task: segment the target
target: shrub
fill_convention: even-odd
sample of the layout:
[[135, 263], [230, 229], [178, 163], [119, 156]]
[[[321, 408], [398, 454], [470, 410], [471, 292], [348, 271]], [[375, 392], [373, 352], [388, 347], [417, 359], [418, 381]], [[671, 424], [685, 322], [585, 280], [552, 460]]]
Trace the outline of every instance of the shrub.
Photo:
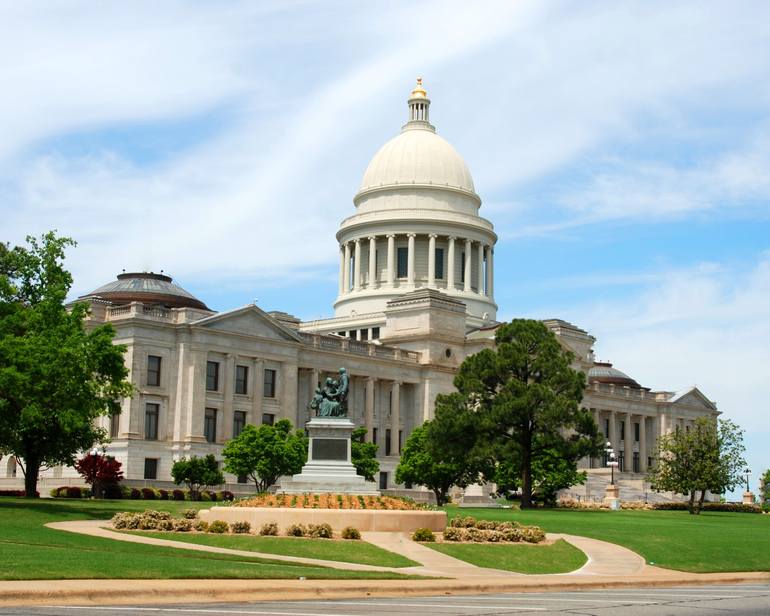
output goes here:
[[183, 490], [178, 489], [174, 489], [171, 493], [171, 496], [172, 500], [177, 501], [184, 501], [185, 499], [185, 494]]
[[[25, 490], [0, 490], [0, 497], [25, 497]], [[35, 492], [36, 497], [40, 497], [39, 491]]]
[[486, 542], [486, 532], [480, 529], [474, 527], [470, 527], [466, 529], [466, 534], [467, 540], [475, 542]]
[[130, 493], [130, 499], [137, 500], [142, 498], [142, 492], [137, 488], [131, 488]]
[[343, 529], [340, 536], [344, 539], [357, 540], [361, 539], [361, 534], [357, 528], [348, 526]]
[[234, 500], [234, 495], [231, 491], [225, 490], [224, 490], [217, 493], [217, 500], [229, 502]]
[[181, 519], [175, 519], [173, 522], [173, 530], [177, 532], [190, 532], [193, 528], [193, 522], [189, 519], [183, 518]]
[[183, 518], [187, 519], [192, 520], [196, 519], [198, 515], [198, 510], [194, 509], [183, 509], [182, 514]]
[[333, 533], [332, 528], [328, 523], [322, 523], [320, 524], [309, 524], [307, 530], [307, 536], [314, 538], [327, 538], [329, 539], [333, 537]]
[[200, 501], [207, 502], [211, 502], [211, 497], [209, 492], [200, 492]]
[[503, 531], [493, 530], [487, 530], [486, 537], [486, 541], [489, 542], [495, 543], [503, 541]]
[[120, 499], [124, 498], [122, 489], [120, 485], [115, 483], [105, 485], [102, 489], [104, 498], [109, 499]]
[[175, 525], [174, 521], [169, 519], [170, 520], [157, 520], [157, 529], [161, 531], [171, 531], [175, 530]]
[[465, 529], [457, 527], [449, 526], [444, 530], [443, 537], [445, 541], [464, 541], [466, 533], [465, 534]]
[[251, 529], [251, 524], [247, 521], [238, 521], [230, 524], [230, 532], [237, 534], [245, 534], [250, 533]]
[[435, 542], [435, 537], [432, 531], [426, 528], [418, 528], [413, 532], [412, 537], [412, 541], [423, 542]]
[[227, 522], [220, 520], [215, 520], [210, 523], [207, 529], [209, 533], [222, 534], [228, 532], [229, 526]]
[[521, 542], [523, 537], [522, 534], [521, 529], [517, 528], [513, 528], [511, 529], [502, 531], [502, 535], [505, 542]]
[[[54, 488], [50, 490], [49, 495], [53, 498], [57, 498], [59, 495], [59, 488]], [[13, 491], [7, 490], [9, 491], [2, 491], [5, 492], [16, 492], [18, 491]], [[11, 496], [11, 494], [10, 494], [0, 494], [1, 495], [6, 496], [4, 495]], [[14, 497], [18, 494], [13, 494]]]
[[60, 498], [85, 498], [84, 492], [86, 491], [76, 486], [66, 486], [58, 488], [58, 492], [57, 496]]
[[475, 527], [477, 523], [476, 519], [470, 516], [460, 517], [453, 518], [450, 522], [450, 526], [460, 528], [470, 528]]
[[278, 524], [274, 522], [269, 522], [262, 525], [260, 529], [259, 534], [263, 536], [277, 536], [279, 531]]
[[129, 528], [129, 521], [135, 517], [133, 513], [120, 512], [115, 514], [110, 521], [115, 529], [125, 529]]
[[204, 492], [207, 494], [211, 502], [215, 502], [218, 500], [217, 493], [213, 491], [208, 490]]
[[154, 500], [156, 499], [156, 495], [155, 491], [151, 488], [146, 487], [141, 489], [141, 498], [145, 500]]
[[163, 489], [159, 489], [158, 491], [157, 489], [158, 496], [160, 500], [168, 500], [170, 494], [168, 490]]
[[[701, 511], [715, 511], [724, 512], [747, 513], [761, 513], [761, 509], [759, 505], [754, 504], [711, 502], [704, 502]], [[659, 510], [688, 510], [688, 503], [684, 502], [662, 502], [654, 504], [654, 509]]]
[[194, 529], [197, 531], [201, 532], [205, 532], [208, 530], [209, 526], [208, 522], [207, 522], [203, 520], [197, 520], [194, 524]]
[[545, 532], [539, 527], [535, 526], [531, 526], [520, 529], [524, 541], [530, 543], [537, 543], [542, 542], [545, 538]]
[[495, 530], [497, 526], [497, 522], [490, 520], [478, 520], [475, 524], [475, 528], [483, 530]]
[[303, 537], [306, 535], [307, 531], [306, 527], [301, 524], [292, 524], [285, 531], [287, 536]]

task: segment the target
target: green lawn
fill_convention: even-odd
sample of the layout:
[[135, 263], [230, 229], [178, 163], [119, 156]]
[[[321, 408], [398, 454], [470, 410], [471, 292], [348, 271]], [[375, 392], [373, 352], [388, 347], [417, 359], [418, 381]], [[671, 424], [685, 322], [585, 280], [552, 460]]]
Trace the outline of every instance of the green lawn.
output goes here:
[[550, 545], [541, 546], [517, 544], [488, 544], [424, 543], [423, 545], [453, 557], [481, 567], [511, 571], [529, 574], [542, 574], [565, 573], [576, 570], [585, 564], [587, 559], [584, 553], [563, 540], [559, 540]]
[[129, 543], [55, 530], [43, 526], [46, 522], [86, 519], [109, 519], [116, 511], [153, 509], [169, 511], [177, 514], [188, 507], [204, 508], [211, 504], [167, 501], [107, 501], [44, 499], [31, 500], [1, 497], [0, 502], [0, 580], [32, 579], [137, 578], [279, 578], [338, 579], [347, 578], [386, 579], [411, 577], [392, 573], [345, 571], [328, 568], [292, 564], [260, 558], [250, 558]]
[[249, 551], [363, 564], [388, 567], [400, 567], [419, 566], [419, 564], [401, 555], [388, 551], [366, 542], [362, 541], [244, 535], [226, 535], [190, 533], [148, 532], [143, 531], [136, 534], [185, 542]]
[[516, 520], [524, 524], [539, 525], [548, 532], [559, 532], [590, 537], [611, 542], [630, 548], [658, 566], [683, 571], [700, 572], [770, 571], [770, 516], [764, 515], [739, 513], [705, 512], [696, 517], [684, 511], [586, 511], [559, 509], [512, 510], [508, 509], [462, 509], [447, 507], [448, 517], [471, 515], [479, 519], [504, 520]]

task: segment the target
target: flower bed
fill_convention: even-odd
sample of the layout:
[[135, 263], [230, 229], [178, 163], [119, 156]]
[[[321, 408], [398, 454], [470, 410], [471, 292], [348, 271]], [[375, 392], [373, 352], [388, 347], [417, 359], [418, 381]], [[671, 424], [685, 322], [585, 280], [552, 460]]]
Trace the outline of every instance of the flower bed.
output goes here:
[[[151, 487], [137, 488], [111, 485], [106, 487], [105, 498], [112, 499], [151, 500], [163, 500], [188, 501], [192, 500], [188, 490], [175, 489], [171, 490], [150, 488]], [[91, 494], [91, 488], [73, 486], [53, 488], [50, 492], [50, 496], [54, 498], [89, 498]], [[200, 501], [207, 502], [228, 502], [234, 499], [233, 493], [226, 490], [221, 491], [200, 491]]]
[[477, 520], [472, 517], [468, 516], [463, 518], [458, 517], [453, 519], [443, 533], [443, 540], [447, 542], [466, 542], [481, 543], [488, 542], [492, 543], [509, 542], [539, 543], [544, 541], [546, 537], [545, 533], [539, 526], [525, 526], [515, 521], [496, 522], [489, 520]]
[[412, 511], [426, 509], [424, 505], [419, 505], [408, 499], [384, 496], [372, 496], [337, 494], [262, 494], [253, 497], [232, 502], [234, 507], [257, 507], [307, 509], [365, 510], [406, 511]]

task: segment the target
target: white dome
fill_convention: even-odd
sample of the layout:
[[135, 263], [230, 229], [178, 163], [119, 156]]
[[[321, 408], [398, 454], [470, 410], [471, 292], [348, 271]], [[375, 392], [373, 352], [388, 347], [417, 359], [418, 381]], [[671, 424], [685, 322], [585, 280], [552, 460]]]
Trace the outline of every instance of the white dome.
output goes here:
[[467, 165], [458, 153], [448, 142], [428, 128], [408, 128], [388, 142], [375, 154], [365, 171], [359, 192], [389, 186], [400, 186], [414, 184], [440, 186], [463, 190], [475, 194], [473, 180]]

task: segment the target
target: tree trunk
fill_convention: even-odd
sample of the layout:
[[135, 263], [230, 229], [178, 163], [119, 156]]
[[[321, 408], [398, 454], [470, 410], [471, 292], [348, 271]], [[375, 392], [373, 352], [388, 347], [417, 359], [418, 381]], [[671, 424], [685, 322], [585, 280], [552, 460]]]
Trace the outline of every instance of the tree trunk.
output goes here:
[[695, 515], [699, 513], [699, 510], [696, 510], [694, 503], [695, 499], [696, 491], [691, 489], [688, 504], [688, 509], [689, 513]]
[[701, 490], [698, 505], [698, 510], [699, 514], [700, 512], [703, 508], [703, 504], [705, 497], [706, 490]]
[[41, 464], [38, 460], [25, 458], [25, 472], [24, 476], [25, 490], [25, 497], [30, 498], [37, 498], [37, 485], [39, 472]]
[[436, 500], [437, 506], [441, 506], [445, 503], [443, 492], [441, 489], [436, 488], [433, 490]]
[[525, 437], [525, 441], [522, 445], [521, 487], [521, 502], [520, 507], [523, 509], [532, 507], [532, 485], [531, 462], [531, 436], [528, 438]]

